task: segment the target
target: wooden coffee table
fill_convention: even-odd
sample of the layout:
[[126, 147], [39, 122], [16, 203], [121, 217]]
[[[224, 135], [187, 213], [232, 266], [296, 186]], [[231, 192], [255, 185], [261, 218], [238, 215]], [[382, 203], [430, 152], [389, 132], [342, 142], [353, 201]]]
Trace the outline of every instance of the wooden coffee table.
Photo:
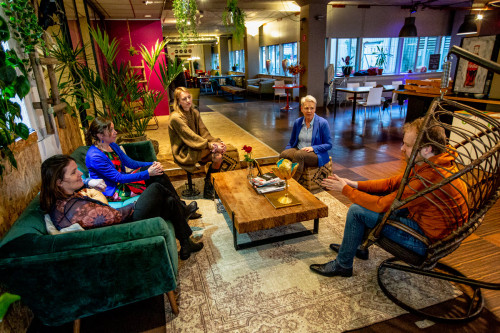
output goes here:
[[[275, 209], [264, 195], [257, 194], [247, 181], [247, 170], [242, 169], [226, 172], [211, 174], [217, 196], [221, 201], [233, 222], [233, 234], [234, 246], [237, 250], [288, 239], [310, 235], [318, 233], [319, 223], [319, 218], [328, 217], [328, 207], [293, 179], [289, 180], [289, 190], [302, 204], [295, 206]], [[314, 220], [314, 229], [282, 235], [265, 239], [238, 244], [238, 234], [268, 229], [300, 222]], [[270, 171], [270, 167], [262, 167], [264, 172]]]
[[232, 100], [234, 100], [234, 96], [238, 94], [243, 98], [245, 98], [246, 90], [247, 89], [237, 87], [235, 86], [229, 86], [223, 85], [225, 86], [221, 86], [222, 93], [224, 96], [224, 92], [226, 92], [232, 94]]

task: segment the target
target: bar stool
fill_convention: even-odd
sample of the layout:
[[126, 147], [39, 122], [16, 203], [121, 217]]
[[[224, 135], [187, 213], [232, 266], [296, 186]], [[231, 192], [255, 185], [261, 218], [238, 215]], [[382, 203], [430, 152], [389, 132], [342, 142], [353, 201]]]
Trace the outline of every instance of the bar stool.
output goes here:
[[187, 173], [187, 181], [185, 185], [187, 187], [181, 192], [182, 196], [188, 198], [196, 196], [200, 194], [200, 192], [193, 183], [192, 180], [192, 173], [186, 171]]

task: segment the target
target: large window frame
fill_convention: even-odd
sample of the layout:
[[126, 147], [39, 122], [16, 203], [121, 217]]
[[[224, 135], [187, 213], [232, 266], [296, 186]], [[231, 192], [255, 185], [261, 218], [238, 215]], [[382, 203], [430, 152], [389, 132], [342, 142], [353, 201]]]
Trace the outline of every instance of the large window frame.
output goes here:
[[451, 36], [422, 36], [424, 37], [401, 38], [330, 38], [327, 59], [327, 64], [334, 65], [335, 76], [343, 76], [342, 69], [345, 65], [342, 59], [349, 55], [352, 59], [350, 64], [354, 71], [362, 70], [366, 70], [373, 65], [376, 58], [373, 54], [377, 48], [375, 44], [370, 47], [367, 43], [375, 43], [383, 49], [387, 53], [392, 54], [388, 58], [383, 73], [387, 75], [400, 75], [412, 72], [420, 71], [422, 67], [428, 67], [429, 58], [431, 54], [440, 54], [440, 65], [437, 72], [442, 71], [442, 64], [449, 50]]
[[[297, 41], [292, 43], [277, 44], [265, 46], [261, 46], [259, 50], [259, 70], [260, 74], [265, 74], [277, 76], [292, 76], [287, 71], [283, 69], [283, 60], [288, 58], [288, 65], [294, 65], [298, 63], [299, 56], [298, 51], [298, 45]], [[266, 60], [270, 59], [270, 65], [269, 74], [266, 68]]]

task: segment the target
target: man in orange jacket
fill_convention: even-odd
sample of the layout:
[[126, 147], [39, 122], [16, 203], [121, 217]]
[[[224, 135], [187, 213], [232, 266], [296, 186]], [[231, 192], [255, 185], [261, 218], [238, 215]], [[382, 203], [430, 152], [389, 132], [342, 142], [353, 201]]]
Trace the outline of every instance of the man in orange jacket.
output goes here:
[[[322, 184], [327, 190], [340, 191], [353, 202], [347, 214], [342, 244], [330, 244], [330, 248], [339, 254], [336, 259], [324, 264], [313, 264], [309, 268], [320, 275], [351, 277], [354, 257], [364, 260], [368, 260], [368, 250], [357, 249], [362, 243], [366, 228], [370, 229], [380, 222], [394, 200], [404, 174], [385, 179], [365, 181], [354, 181], [334, 175], [323, 180]], [[434, 242], [445, 237], [462, 224], [467, 216], [467, 191], [465, 183], [459, 178], [441, 188], [412, 201], [391, 215], [391, 219], [401, 222]], [[444, 128], [434, 122], [428, 129], [422, 146], [415, 159], [416, 163], [410, 174], [408, 184], [405, 186], [401, 201], [442, 180], [453, 173], [458, 171], [455, 162], [456, 153], [450, 149], [445, 148], [447, 141]], [[411, 235], [387, 224], [382, 231], [382, 235], [420, 255], [425, 255], [428, 246]], [[402, 150], [408, 163], [417, 137], [423, 126], [423, 117], [405, 125]], [[459, 210], [463, 214], [453, 214]], [[434, 168], [429, 163], [433, 164]]]

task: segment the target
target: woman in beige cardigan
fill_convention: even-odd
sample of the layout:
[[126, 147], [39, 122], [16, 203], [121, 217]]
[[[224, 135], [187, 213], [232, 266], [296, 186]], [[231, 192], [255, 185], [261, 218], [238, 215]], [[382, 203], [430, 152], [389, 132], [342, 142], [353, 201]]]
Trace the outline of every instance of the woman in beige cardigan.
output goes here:
[[212, 162], [209, 166], [205, 180], [204, 193], [204, 198], [211, 199], [214, 197], [213, 187], [210, 181], [210, 173], [219, 171], [226, 148], [225, 144], [218, 138], [213, 137], [205, 126], [200, 116], [199, 111], [193, 107], [192, 96], [186, 88], [182, 87], [178, 87], [174, 92], [174, 96], [173, 111], [170, 116], [170, 121], [168, 127], [174, 161], [185, 170], [189, 172], [194, 172], [196, 163], [204, 164]]

